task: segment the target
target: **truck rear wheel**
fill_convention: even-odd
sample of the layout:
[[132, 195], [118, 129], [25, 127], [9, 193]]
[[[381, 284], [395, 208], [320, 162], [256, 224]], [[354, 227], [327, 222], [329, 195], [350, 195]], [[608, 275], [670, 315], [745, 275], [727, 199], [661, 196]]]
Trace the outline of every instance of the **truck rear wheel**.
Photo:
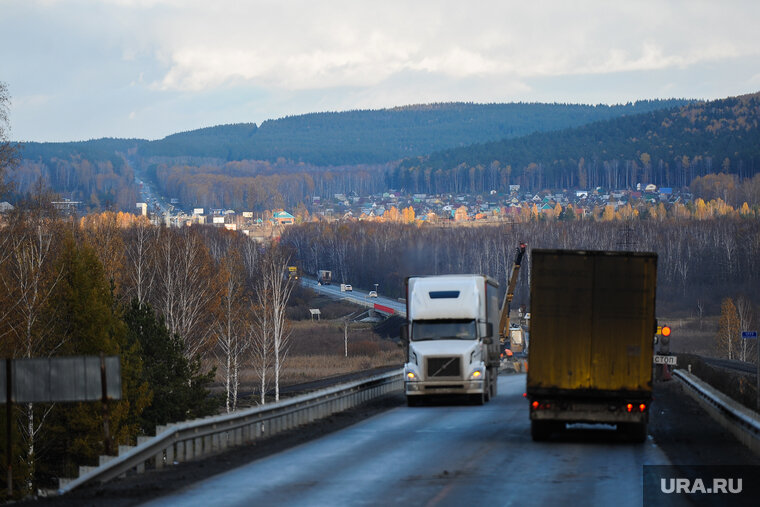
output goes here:
[[551, 427], [551, 421], [531, 420], [531, 436], [533, 440], [538, 442], [548, 440], [551, 434], [552, 425]]
[[409, 407], [413, 407], [421, 405], [420, 404], [421, 400], [419, 396], [407, 396], [407, 404]]
[[619, 425], [619, 429], [633, 442], [638, 443], [642, 443], [646, 441], [647, 435], [647, 422], [642, 422], [640, 423], [623, 423]]

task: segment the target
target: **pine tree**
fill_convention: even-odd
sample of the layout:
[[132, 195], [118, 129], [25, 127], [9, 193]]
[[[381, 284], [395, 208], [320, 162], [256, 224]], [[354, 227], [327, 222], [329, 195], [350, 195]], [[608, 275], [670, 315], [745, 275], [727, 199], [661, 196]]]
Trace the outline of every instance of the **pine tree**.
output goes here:
[[109, 403], [108, 410], [111, 449], [104, 438], [104, 412], [101, 404], [87, 402], [72, 404], [68, 403], [56, 405], [51, 414], [50, 432], [45, 436], [49, 455], [46, 459], [46, 472], [59, 476], [69, 476], [81, 465], [97, 463], [97, 457], [109, 451], [114, 452], [116, 445], [134, 443], [137, 431], [137, 421], [149, 401], [148, 384], [141, 380], [143, 366], [137, 349], [126, 341], [126, 327], [114, 304], [110, 285], [94, 250], [85, 243], [78, 243], [71, 234], [63, 241], [59, 261], [62, 271], [62, 278], [53, 297], [58, 318], [55, 332], [66, 339], [56, 355], [119, 355], [121, 365], [122, 401]]
[[141, 434], [153, 434], [156, 426], [210, 415], [216, 412], [220, 402], [209, 394], [208, 387], [214, 381], [215, 369], [206, 373], [201, 373], [201, 364], [198, 358], [186, 359], [184, 342], [176, 335], [172, 335], [167, 329], [162, 318], [157, 316], [151, 306], [133, 299], [123, 316], [127, 327], [127, 344], [138, 348], [143, 363], [142, 378], [150, 388], [152, 397], [150, 402], [142, 412], [139, 421], [139, 429]]

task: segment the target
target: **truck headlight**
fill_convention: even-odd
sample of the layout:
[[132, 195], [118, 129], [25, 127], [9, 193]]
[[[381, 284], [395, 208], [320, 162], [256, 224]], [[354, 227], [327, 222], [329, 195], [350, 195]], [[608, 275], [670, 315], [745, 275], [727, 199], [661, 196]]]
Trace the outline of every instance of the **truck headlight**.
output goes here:
[[483, 365], [481, 365], [470, 373], [469, 378], [471, 380], [480, 380], [484, 379], [484, 377], [485, 369]]
[[420, 381], [420, 375], [416, 367], [410, 363], [405, 364], [405, 370], [404, 375], [405, 381]]

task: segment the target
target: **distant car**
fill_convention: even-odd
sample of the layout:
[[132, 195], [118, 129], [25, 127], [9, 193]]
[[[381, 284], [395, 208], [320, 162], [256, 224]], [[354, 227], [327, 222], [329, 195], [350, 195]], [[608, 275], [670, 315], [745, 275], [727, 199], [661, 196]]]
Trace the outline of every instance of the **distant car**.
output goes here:
[[345, 291], [352, 292], [352, 285], [348, 284], [346, 284], [345, 287]]
[[378, 296], [376, 291], [369, 291], [368, 296], [368, 297], [373, 298], [377, 298]]

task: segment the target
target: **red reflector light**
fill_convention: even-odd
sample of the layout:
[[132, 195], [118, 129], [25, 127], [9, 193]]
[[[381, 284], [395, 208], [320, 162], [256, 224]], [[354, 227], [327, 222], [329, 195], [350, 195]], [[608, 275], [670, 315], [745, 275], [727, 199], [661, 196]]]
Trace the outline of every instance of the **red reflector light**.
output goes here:
[[539, 406], [539, 402], [537, 401], [533, 401], [532, 403], [532, 407], [535, 411], [536, 408], [537, 410]]
[[629, 402], [626, 406], [626, 408], [628, 412], [632, 412], [633, 408], [633, 405], [630, 403]]
[[523, 397], [527, 397], [527, 393], [523, 393]]
[[642, 404], [639, 405], [639, 408], [640, 412], [644, 412], [646, 409], [646, 405], [642, 403]]

